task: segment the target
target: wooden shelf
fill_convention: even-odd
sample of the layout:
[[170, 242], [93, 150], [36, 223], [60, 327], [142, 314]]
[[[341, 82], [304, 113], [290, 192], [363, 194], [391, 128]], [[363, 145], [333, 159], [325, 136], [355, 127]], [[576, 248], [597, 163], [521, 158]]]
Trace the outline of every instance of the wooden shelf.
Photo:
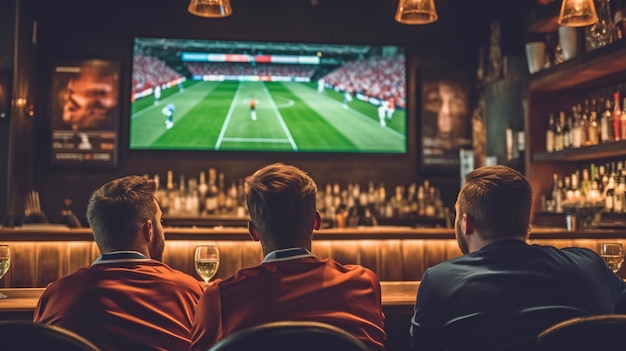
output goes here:
[[619, 40], [607, 46], [592, 51], [586, 52], [551, 68], [543, 70], [531, 75], [529, 83], [530, 91], [537, 92], [547, 92], [571, 89], [575, 87], [582, 88], [586, 84], [617, 74], [626, 72], [626, 40]]
[[549, 152], [535, 153], [533, 156], [533, 162], [567, 162], [588, 161], [598, 159], [603, 159], [622, 156], [626, 156], [626, 140], [620, 141], [607, 143], [591, 146], [554, 152]]

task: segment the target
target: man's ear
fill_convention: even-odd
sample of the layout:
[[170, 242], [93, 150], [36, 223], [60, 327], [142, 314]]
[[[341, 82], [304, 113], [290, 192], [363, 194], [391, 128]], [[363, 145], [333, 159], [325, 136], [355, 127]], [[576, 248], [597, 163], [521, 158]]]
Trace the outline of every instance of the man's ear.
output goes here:
[[252, 221], [248, 221], [248, 231], [252, 239], [252, 240], [257, 241], [261, 240], [260, 239], [258, 231]]
[[464, 212], [462, 219], [462, 230], [465, 235], [470, 235], [474, 233], [475, 231], [475, 224], [472, 218], [465, 213]]
[[316, 210], [315, 213], [315, 215], [313, 227], [314, 230], [319, 230], [321, 226], [321, 216], [319, 212], [319, 211]]
[[153, 225], [151, 220], [147, 220], [141, 227], [141, 233], [143, 237], [146, 242], [150, 242], [152, 240], [153, 234]]

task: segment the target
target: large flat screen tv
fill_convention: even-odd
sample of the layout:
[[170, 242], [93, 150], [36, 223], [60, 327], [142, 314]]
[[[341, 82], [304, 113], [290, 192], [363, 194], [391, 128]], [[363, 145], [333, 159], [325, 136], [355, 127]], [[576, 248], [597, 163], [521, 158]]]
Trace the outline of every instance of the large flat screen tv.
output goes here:
[[170, 150], [375, 153], [402, 154], [407, 153], [405, 52], [402, 47], [391, 45], [350, 45], [305, 43], [223, 41], [190, 39], [134, 38], [129, 144], [132, 150]]

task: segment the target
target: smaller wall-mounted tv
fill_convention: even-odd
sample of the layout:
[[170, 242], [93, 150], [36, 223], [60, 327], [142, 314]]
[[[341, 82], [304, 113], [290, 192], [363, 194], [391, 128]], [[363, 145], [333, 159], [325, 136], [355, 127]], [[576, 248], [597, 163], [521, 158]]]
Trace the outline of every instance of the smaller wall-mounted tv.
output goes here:
[[351, 45], [300, 43], [226, 41], [187, 39], [134, 38], [129, 144], [131, 150], [173, 150], [372, 153], [403, 154], [407, 152], [406, 83], [405, 52], [403, 47], [391, 45]]

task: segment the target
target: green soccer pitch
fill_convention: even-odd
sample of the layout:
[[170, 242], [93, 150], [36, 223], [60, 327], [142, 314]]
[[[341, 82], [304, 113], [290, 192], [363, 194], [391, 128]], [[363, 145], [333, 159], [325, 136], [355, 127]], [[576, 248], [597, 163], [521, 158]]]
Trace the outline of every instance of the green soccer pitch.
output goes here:
[[[404, 110], [396, 109], [391, 120], [386, 120], [386, 126], [380, 125], [376, 106], [355, 99], [343, 106], [343, 94], [327, 89], [322, 93], [317, 92], [315, 83], [277, 82], [234, 82], [187, 81], [183, 91], [175, 86], [164, 90], [160, 100], [156, 105], [152, 95], [135, 101], [132, 105], [130, 127], [130, 148], [149, 150], [204, 150], [306, 152], [341, 152], [406, 153], [406, 115]], [[174, 125], [170, 130], [165, 128], [166, 117], [161, 110], [169, 103], [175, 104]], [[254, 99], [256, 103], [256, 121], [252, 117], [249, 99]]]

